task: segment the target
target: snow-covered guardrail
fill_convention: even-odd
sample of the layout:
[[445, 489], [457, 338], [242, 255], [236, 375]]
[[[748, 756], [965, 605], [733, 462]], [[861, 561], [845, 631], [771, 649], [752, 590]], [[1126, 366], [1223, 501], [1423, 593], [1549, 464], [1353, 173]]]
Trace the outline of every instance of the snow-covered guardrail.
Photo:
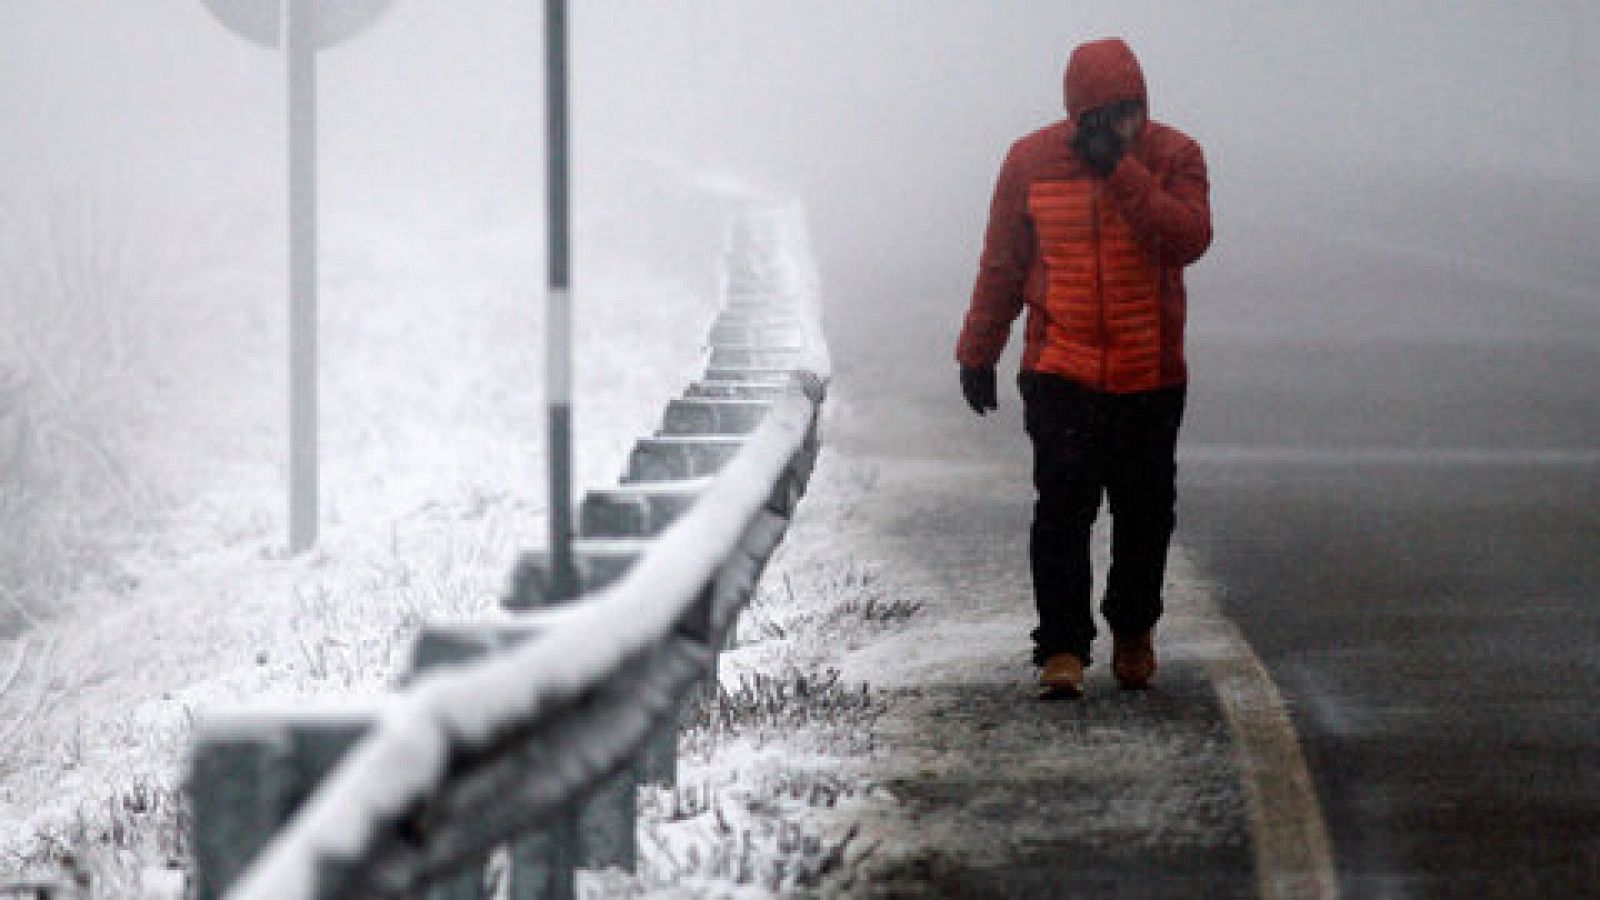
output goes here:
[[405, 686], [380, 700], [320, 711], [262, 709], [206, 717], [198, 726], [190, 773], [197, 896], [280, 900], [398, 895], [465, 899], [485, 896], [485, 865], [498, 852], [513, 898], [570, 896], [576, 867], [632, 866], [635, 795], [639, 782], [672, 782], [680, 709], [714, 672], [718, 652], [788, 524], [819, 450], [818, 417], [830, 371], [800, 219], [792, 210], [742, 217], [731, 229], [725, 260], [724, 307], [712, 329], [707, 374], [668, 406], [659, 435], [637, 443], [620, 486], [585, 496], [574, 550], [585, 591], [575, 602], [546, 604], [543, 556], [531, 554], [514, 573], [505, 616], [489, 623], [443, 624], [423, 629]]

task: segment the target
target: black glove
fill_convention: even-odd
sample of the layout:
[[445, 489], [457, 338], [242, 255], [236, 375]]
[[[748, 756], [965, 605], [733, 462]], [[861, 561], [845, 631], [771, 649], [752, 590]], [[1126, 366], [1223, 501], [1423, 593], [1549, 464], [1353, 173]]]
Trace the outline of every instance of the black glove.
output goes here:
[[962, 391], [966, 401], [975, 413], [981, 416], [988, 410], [998, 409], [997, 396], [996, 372], [993, 367], [981, 368], [971, 368], [963, 366], [960, 370], [960, 380]]
[[1086, 111], [1080, 118], [1072, 142], [1072, 150], [1086, 165], [1094, 175], [1103, 178], [1109, 177], [1115, 169], [1126, 149], [1123, 140], [1113, 127], [1115, 119], [1114, 110], [1109, 106]]

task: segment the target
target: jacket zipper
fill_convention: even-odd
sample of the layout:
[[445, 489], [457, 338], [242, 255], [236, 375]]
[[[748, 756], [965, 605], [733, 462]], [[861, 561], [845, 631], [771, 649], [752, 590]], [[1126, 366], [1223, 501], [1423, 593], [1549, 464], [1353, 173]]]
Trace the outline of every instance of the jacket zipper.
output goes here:
[[1100, 374], [1098, 387], [1102, 390], [1109, 390], [1109, 356], [1110, 352], [1106, 306], [1104, 292], [1104, 267], [1101, 228], [1100, 205], [1101, 186], [1099, 180], [1091, 180], [1091, 234], [1094, 256], [1094, 276], [1095, 294], [1098, 314], [1099, 338]]

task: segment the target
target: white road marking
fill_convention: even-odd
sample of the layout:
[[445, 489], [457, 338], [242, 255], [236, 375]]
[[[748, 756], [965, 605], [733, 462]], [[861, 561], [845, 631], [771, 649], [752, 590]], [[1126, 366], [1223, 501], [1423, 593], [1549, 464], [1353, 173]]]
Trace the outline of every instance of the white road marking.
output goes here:
[[1188, 445], [1179, 448], [1179, 462], [1335, 466], [1339, 465], [1534, 467], [1579, 467], [1600, 465], [1600, 448], [1590, 447], [1453, 447], [1425, 448], [1401, 446], [1319, 447], [1251, 445]]
[[1264, 898], [1323, 900], [1340, 896], [1337, 871], [1322, 811], [1297, 735], [1283, 699], [1272, 678], [1238, 628], [1226, 616], [1180, 547], [1173, 547], [1173, 572], [1183, 583], [1181, 593], [1195, 620], [1187, 623], [1186, 648], [1204, 665], [1234, 736], [1239, 772], [1251, 819], [1259, 895]]

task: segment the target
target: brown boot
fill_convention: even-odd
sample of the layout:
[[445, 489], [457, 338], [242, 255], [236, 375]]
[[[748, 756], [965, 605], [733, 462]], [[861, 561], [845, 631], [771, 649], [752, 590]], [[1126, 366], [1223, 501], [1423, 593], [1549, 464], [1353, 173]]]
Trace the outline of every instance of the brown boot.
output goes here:
[[1138, 634], [1114, 636], [1113, 660], [1112, 664], [1114, 676], [1124, 689], [1139, 690], [1148, 688], [1157, 668], [1157, 663], [1153, 643], [1153, 631], [1146, 631]]
[[1078, 697], [1083, 696], [1084, 668], [1082, 660], [1074, 654], [1063, 652], [1048, 657], [1039, 676], [1039, 685], [1048, 693], [1061, 696]]

